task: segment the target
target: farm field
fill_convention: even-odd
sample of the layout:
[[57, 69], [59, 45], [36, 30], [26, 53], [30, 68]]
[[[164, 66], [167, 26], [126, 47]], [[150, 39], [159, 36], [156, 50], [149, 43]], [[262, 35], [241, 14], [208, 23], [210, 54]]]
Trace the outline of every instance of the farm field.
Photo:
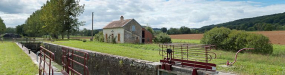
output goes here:
[[[269, 37], [269, 38], [271, 42], [271, 43], [276, 44], [285, 45], [285, 31], [258, 31], [254, 32], [249, 32], [251, 33], [262, 34], [268, 37]], [[195, 39], [197, 40], [202, 39], [203, 35], [204, 34], [181, 34], [179, 35], [171, 35], [169, 36], [173, 39]]]
[[[237, 74], [248, 75], [255, 75], [253, 74], [261, 75], [259, 74], [266, 75], [284, 75], [285, 73], [285, 61], [284, 57], [285, 53], [285, 46], [283, 45], [273, 45], [274, 49], [274, 51], [272, 55], [265, 55], [246, 53], [240, 53], [238, 57], [237, 62], [231, 67], [223, 67], [220, 65], [225, 65], [227, 61], [233, 62], [234, 60], [235, 52], [231, 52], [218, 50], [213, 50], [217, 55], [217, 59], [214, 59], [210, 62], [218, 65], [217, 69], [218, 71], [227, 72], [232, 72]], [[145, 60], [158, 62], [161, 58], [158, 51], [160, 49], [158, 45], [156, 44], [115, 44], [105, 43], [93, 41], [93, 42], [89, 41], [85, 42], [75, 40], [71, 41], [60, 41], [52, 42], [56, 44], [63, 45], [73, 47], [90, 50], [105, 53], [133, 58]], [[197, 43], [201, 40], [187, 40], [173, 39], [173, 43], [174, 42], [184, 41], [189, 42]]]
[[0, 42], [0, 75], [33, 75], [38, 74], [38, 67], [32, 61], [29, 56], [24, 53], [14, 42], [3, 42], [5, 43]]

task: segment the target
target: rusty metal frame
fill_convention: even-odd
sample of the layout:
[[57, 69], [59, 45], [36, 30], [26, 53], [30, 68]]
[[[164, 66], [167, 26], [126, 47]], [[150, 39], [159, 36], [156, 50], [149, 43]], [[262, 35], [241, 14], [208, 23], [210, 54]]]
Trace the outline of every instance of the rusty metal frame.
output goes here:
[[[198, 69], [198, 68], [201, 69], [208, 71], [215, 71], [215, 69], [216, 65], [208, 62], [210, 61], [214, 58], [216, 58], [216, 54], [213, 52], [210, 51], [214, 48], [216, 49], [216, 46], [214, 45], [203, 45], [195, 44], [177, 43], [171, 43], [167, 44], [159, 44], [159, 47], [161, 47], [161, 50], [159, 50], [159, 55], [163, 56], [162, 57], [162, 60], [159, 61], [162, 63], [161, 69], [170, 70], [172, 69], [166, 67], [171, 67], [171, 65], [180, 65], [183, 67], [192, 67]], [[167, 53], [167, 49], [172, 49], [172, 53]], [[194, 58], [199, 58], [197, 59], [192, 59]], [[214, 57], [211, 56], [214, 54]], [[180, 63], [175, 63], [178, 62]], [[201, 56], [198, 56], [199, 55]]]
[[[87, 66], [87, 62], [89, 58], [89, 56], [87, 52], [82, 51], [69, 48], [65, 47], [62, 47], [62, 53], [63, 51], [62, 58], [62, 64], [63, 68], [62, 73], [65, 75], [75, 75], [73, 74], [82, 75], [89, 75], [89, 71]], [[81, 74], [83, 73], [80, 73], [74, 69], [74, 63], [79, 65], [83, 67], [83, 72], [85, 73]], [[78, 58], [84, 59], [84, 61], [82, 62], [80, 62], [74, 59], [75, 57]], [[81, 56], [75, 53], [76, 52], [78, 52], [83, 54], [83, 56]]]
[[[52, 61], [54, 60], [54, 53], [45, 48], [41, 46], [39, 47], [41, 48], [40, 51], [41, 55], [40, 55], [39, 70], [39, 75], [54, 75], [54, 71], [52, 67], [51, 62]], [[46, 72], [45, 69], [45, 65], [48, 65], [49, 70], [48, 71], [50, 72]], [[46, 60], [47, 57], [48, 60]], [[43, 61], [43, 65], [42, 63]]]

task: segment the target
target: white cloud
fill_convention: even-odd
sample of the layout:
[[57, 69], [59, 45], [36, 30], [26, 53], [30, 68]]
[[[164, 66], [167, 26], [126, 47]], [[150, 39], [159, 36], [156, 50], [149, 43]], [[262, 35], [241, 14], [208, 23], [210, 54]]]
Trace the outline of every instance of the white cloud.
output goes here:
[[[81, 0], [80, 4], [85, 4], [85, 12], [78, 18], [82, 21], [86, 22], [85, 26], [79, 27], [82, 29], [84, 28], [91, 29], [92, 18], [91, 17], [91, 13], [94, 12], [94, 29], [100, 29], [110, 22], [114, 20], [118, 20], [122, 14], [125, 18], [133, 18], [137, 20], [140, 24], [144, 25], [149, 24], [150, 26], [155, 28], [168, 27], [168, 28], [173, 27], [178, 28], [176, 27], [186, 26], [192, 28], [197, 28], [208, 25], [222, 23], [239, 19], [259, 16], [285, 12], [284, 7], [285, 9], [285, 4], [271, 5], [264, 6], [263, 3], [248, 1], [222, 1], [216, 0], [212, 1], [206, 0], [168, 0], [170, 1], [162, 0], [88, 0], [90, 1], [85, 0]], [[0, 9], [0, 15], [4, 20], [6, 24], [11, 27], [17, 25], [22, 24], [31, 12], [35, 11], [41, 7], [46, 0], [20, 0], [25, 6], [25, 12], [24, 10], [19, 14], [18, 14], [12, 18], [10, 17], [2, 17], [1, 8]], [[7, 15], [12, 15], [7, 13], [3, 13]], [[5, 20], [9, 18], [9, 21], [5, 21]], [[20, 22], [14, 22], [18, 20]]]
[[35, 11], [39, 9], [40, 9], [44, 2], [45, 4], [46, 0], [1, 0], [0, 5], [0, 16], [4, 21], [4, 22], [6, 25], [6, 27], [14, 27], [18, 25], [23, 24], [28, 17]]
[[85, 17], [90, 19], [88, 21], [86, 18], [86, 28], [91, 28], [91, 12], [93, 11], [98, 14], [95, 14], [95, 23], [97, 19], [100, 22], [96, 29], [102, 28], [111, 21], [119, 19], [120, 15], [124, 15], [126, 19], [127, 18], [133, 18], [137, 20], [140, 24], [145, 25], [147, 24], [153, 27], [161, 28], [162, 27], [169, 27], [167, 28], [173, 27], [177, 28], [178, 27], [185, 26], [193, 28], [197, 28], [208, 25], [222, 23], [239, 19], [259, 16], [285, 12], [284, 7], [285, 9], [285, 4], [273, 5], [265, 6], [259, 5], [262, 4], [258, 2], [246, 1], [218, 1], [196, 0], [171, 0], [167, 1], [163, 0], [149, 0], [133, 1], [121, 0], [103, 1], [92, 0], [88, 1], [82, 1], [81, 3], [86, 5], [86, 11], [90, 11], [84, 13], [83, 16], [88, 13], [90, 17]]

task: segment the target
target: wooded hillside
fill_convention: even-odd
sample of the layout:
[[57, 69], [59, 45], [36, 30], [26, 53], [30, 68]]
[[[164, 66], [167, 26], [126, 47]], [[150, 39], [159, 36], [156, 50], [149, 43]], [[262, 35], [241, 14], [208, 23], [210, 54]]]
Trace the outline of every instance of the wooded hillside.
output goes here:
[[204, 32], [209, 30], [215, 27], [226, 27], [232, 29], [242, 30], [251, 31], [264, 31], [281, 30], [285, 30], [285, 12], [283, 13], [276, 14], [270, 15], [262, 16], [251, 18], [240, 19], [238, 20], [228, 22], [215, 25], [211, 25], [202, 27], [198, 30], [201, 32]]

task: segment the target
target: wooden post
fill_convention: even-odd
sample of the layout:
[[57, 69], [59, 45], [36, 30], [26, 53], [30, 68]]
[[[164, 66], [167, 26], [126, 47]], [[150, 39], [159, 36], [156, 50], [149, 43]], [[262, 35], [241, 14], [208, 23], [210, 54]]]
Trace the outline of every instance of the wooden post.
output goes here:
[[93, 31], [94, 33], [93, 28], [93, 13], [95, 12], [92, 12], [92, 29], [91, 33], [92, 39], [91, 37], [90, 41], [93, 41]]

